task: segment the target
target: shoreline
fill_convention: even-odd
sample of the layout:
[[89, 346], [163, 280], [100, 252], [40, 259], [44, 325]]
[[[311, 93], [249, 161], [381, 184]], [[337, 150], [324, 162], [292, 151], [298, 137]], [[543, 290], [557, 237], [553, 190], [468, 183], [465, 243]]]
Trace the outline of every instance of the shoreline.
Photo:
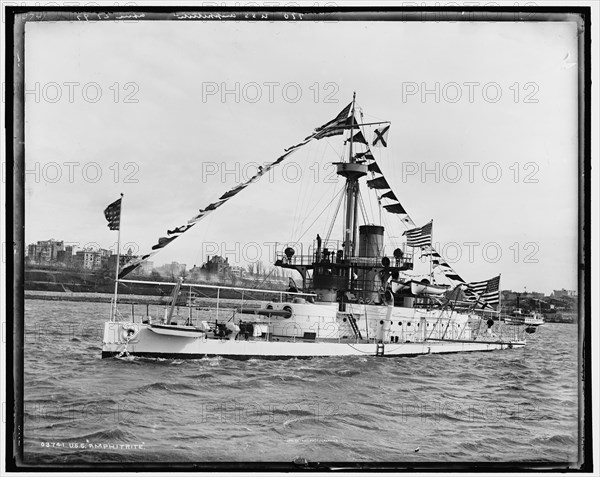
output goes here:
[[[62, 301], [98, 303], [111, 303], [114, 294], [106, 293], [86, 293], [25, 290], [25, 300]], [[151, 305], [168, 306], [172, 297], [166, 296], [138, 295], [119, 295], [118, 305]], [[269, 300], [252, 299], [246, 299], [243, 303], [240, 299], [223, 298], [219, 299], [220, 307], [224, 309], [237, 307], [243, 304], [245, 307], [254, 308], [259, 308], [269, 302]], [[197, 309], [206, 308], [212, 308], [216, 306], [217, 299], [209, 297], [196, 298], [192, 307]], [[177, 307], [186, 307], [187, 305], [181, 304]]]
[[[31, 299], [51, 301], [64, 301], [87, 302], [111, 303], [114, 294], [104, 293], [76, 292], [64, 292], [44, 291], [24, 290], [24, 299]], [[150, 295], [119, 295], [119, 303], [126, 304], [166, 304], [170, 301], [170, 297]]]

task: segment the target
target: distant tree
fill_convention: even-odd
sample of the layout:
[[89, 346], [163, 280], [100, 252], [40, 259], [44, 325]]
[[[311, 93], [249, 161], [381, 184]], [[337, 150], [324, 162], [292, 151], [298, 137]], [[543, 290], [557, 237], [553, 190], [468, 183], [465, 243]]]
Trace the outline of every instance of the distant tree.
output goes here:
[[261, 275], [265, 275], [265, 267], [262, 261], [258, 261], [257, 263], [256, 261], [256, 275], [261, 276]]

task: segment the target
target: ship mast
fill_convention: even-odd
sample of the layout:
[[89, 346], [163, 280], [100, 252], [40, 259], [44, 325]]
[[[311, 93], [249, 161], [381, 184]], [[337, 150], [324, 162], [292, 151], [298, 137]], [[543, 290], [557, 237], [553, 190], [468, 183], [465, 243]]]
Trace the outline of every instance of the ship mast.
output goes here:
[[[358, 179], [364, 174], [360, 174], [353, 168], [349, 168], [343, 175], [338, 169], [338, 174], [342, 175], [346, 178], [346, 205], [344, 239], [344, 255], [347, 259], [355, 255], [356, 224], [358, 192], [359, 188]], [[353, 154], [353, 148], [355, 104], [355, 98], [356, 94], [354, 91], [353, 96], [351, 114], [349, 157], [348, 164], [356, 164]]]
[[358, 252], [356, 244], [357, 230], [358, 201], [359, 189], [359, 179], [367, 174], [367, 166], [362, 163], [358, 163], [353, 153], [354, 129], [361, 129], [355, 118], [355, 101], [356, 93], [353, 93], [350, 121], [349, 157], [347, 162], [342, 162], [336, 163], [337, 169], [337, 174], [346, 179], [346, 205], [343, 236], [344, 240], [343, 250], [345, 262], [350, 265], [347, 270], [346, 285], [349, 289], [353, 289], [353, 268], [351, 264], [351, 260]]

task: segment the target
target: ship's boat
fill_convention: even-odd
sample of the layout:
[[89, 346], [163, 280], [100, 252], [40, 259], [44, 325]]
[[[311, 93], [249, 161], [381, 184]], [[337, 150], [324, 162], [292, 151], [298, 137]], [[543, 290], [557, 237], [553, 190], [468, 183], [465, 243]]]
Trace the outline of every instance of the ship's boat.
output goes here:
[[[433, 220], [419, 227], [401, 203], [383, 173], [373, 151], [386, 146], [390, 122], [360, 122], [356, 116], [356, 103], [354, 98], [337, 116], [318, 128], [301, 142], [286, 149], [280, 157], [260, 168], [252, 178], [222, 194], [218, 200], [202, 208], [184, 224], [169, 230], [166, 236], [159, 238], [149, 253], [131, 258], [118, 271], [111, 317], [104, 325], [102, 357], [133, 355], [156, 357], [199, 358], [207, 356], [222, 356], [234, 358], [308, 358], [318, 356], [395, 356], [499, 350], [524, 346], [527, 329], [540, 324], [527, 318], [519, 322], [499, 319], [500, 276], [487, 280], [466, 282], [432, 246]], [[337, 173], [343, 180], [329, 230], [323, 239], [318, 233], [311, 245], [284, 245], [278, 248], [275, 266], [298, 274], [301, 284], [278, 290], [220, 286], [176, 281], [159, 285], [173, 287], [173, 296], [163, 315], [122, 320], [117, 310], [117, 283], [132, 283], [153, 286], [155, 282], [124, 278], [145, 261], [257, 181], [262, 176], [309, 143], [322, 140], [343, 140], [343, 160], [334, 162]], [[366, 178], [367, 192], [375, 196], [381, 214], [405, 230], [400, 244], [384, 245], [385, 227], [366, 215], [361, 190]], [[111, 229], [119, 230], [121, 205], [121, 198], [104, 210]], [[415, 271], [416, 253], [429, 260], [429, 272], [424, 275]], [[196, 303], [197, 297], [210, 295], [211, 309], [201, 311]], [[337, 240], [330, 236], [341, 208], [341, 237]], [[374, 133], [372, 141], [367, 140], [368, 128]], [[359, 223], [359, 210], [364, 217]]]
[[411, 281], [411, 291], [413, 295], [427, 295], [425, 296], [434, 295], [441, 295], [450, 289], [449, 285], [434, 285], [427, 283]]

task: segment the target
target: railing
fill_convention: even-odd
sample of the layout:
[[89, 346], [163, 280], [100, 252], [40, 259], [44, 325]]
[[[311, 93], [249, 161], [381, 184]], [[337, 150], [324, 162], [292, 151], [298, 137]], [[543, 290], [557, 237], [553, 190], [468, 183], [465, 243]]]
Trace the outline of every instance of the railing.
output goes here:
[[[316, 297], [317, 295], [313, 293], [293, 292], [277, 290], [223, 286], [191, 283], [182, 283], [181, 288], [188, 287], [187, 293], [188, 299], [186, 303], [174, 303], [177, 308], [181, 307], [198, 308], [197, 300], [202, 299], [216, 299], [216, 304], [211, 305], [215, 307], [216, 313], [215, 318], [218, 322], [220, 312], [223, 308], [221, 304], [222, 300], [238, 300], [241, 302], [239, 306], [243, 308], [245, 301], [276, 301], [277, 299], [281, 302], [286, 301], [291, 297]], [[176, 286], [177, 282], [158, 282], [139, 280], [119, 280], [120, 283], [143, 284], [147, 285], [168, 286]], [[205, 289], [216, 290], [216, 296], [210, 296], [199, 291]], [[222, 291], [233, 292], [228, 296], [223, 296]], [[166, 305], [161, 305], [167, 308], [172, 306], [172, 302]], [[192, 291], [197, 292], [192, 301]], [[134, 314], [134, 305], [132, 305], [132, 321]], [[262, 294], [262, 298], [257, 298], [255, 294]], [[147, 304], [147, 317], [149, 315]]]
[[[289, 246], [285, 244], [276, 244], [276, 259], [281, 260], [284, 264], [295, 265], [309, 265], [316, 262], [324, 262], [344, 264], [362, 264], [361, 260], [365, 260], [364, 265], [380, 266], [382, 257], [389, 257], [391, 267], [400, 267], [413, 262], [413, 253], [406, 251], [406, 246], [398, 247], [394, 245], [390, 245], [381, 249], [378, 257], [360, 257], [354, 256], [349, 258], [343, 257], [343, 242], [339, 240], [330, 240], [319, 244], [316, 240], [311, 245], [295, 244], [291, 247], [296, 251], [290, 259], [285, 255], [285, 251]], [[402, 258], [396, 259], [391, 252], [387, 254], [387, 250], [399, 248], [404, 252]], [[356, 255], [359, 250], [355, 250]]]
[[[251, 288], [247, 288], [228, 286], [210, 285], [206, 284], [182, 283], [181, 286], [190, 288], [190, 293], [192, 288], [222, 290], [227, 290], [245, 292], [255, 292], [262, 293], [279, 294], [280, 299], [285, 295], [316, 296], [314, 293], [291, 292], [280, 290], [275, 290]], [[175, 286], [177, 282], [158, 282], [138, 280], [129, 280], [123, 279], [118, 281], [121, 283], [143, 284], [150, 285], [164, 285]]]
[[326, 257], [322, 252], [308, 255], [295, 255], [289, 258], [283, 253], [277, 253], [276, 258], [286, 265], [300, 266], [307, 265], [311, 265], [317, 263], [325, 266], [329, 264], [342, 265], [347, 265], [363, 267], [382, 267], [382, 260], [385, 256], [390, 259], [390, 267], [401, 268], [413, 264], [413, 253], [406, 253], [402, 258], [398, 259], [384, 255], [377, 257], [351, 257], [347, 260], [336, 253], [329, 253]]

